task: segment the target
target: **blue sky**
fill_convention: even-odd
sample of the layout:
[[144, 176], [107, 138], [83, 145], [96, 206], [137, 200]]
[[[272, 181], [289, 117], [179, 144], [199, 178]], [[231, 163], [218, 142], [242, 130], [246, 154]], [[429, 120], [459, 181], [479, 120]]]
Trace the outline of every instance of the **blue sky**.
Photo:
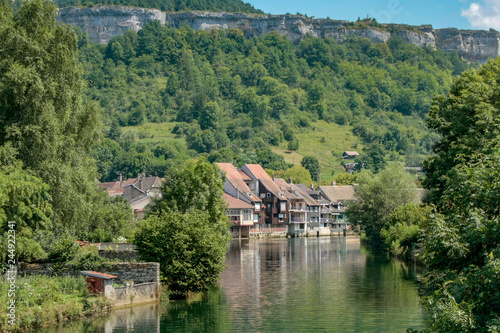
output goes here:
[[374, 0], [345, 0], [339, 1], [325, 0], [243, 0], [250, 3], [255, 7], [271, 14], [300, 13], [321, 18], [329, 17], [333, 19], [341, 19], [354, 21], [359, 17], [364, 18], [368, 16], [375, 18], [382, 23], [402, 23], [414, 25], [430, 24], [435, 28], [455, 27], [461, 29], [485, 29], [494, 28], [500, 31], [500, 0]]

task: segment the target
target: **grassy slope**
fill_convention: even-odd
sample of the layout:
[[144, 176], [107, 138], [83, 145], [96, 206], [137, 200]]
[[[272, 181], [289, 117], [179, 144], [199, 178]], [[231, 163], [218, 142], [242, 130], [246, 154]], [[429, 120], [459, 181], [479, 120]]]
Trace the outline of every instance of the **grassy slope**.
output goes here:
[[346, 171], [340, 164], [342, 160], [341, 155], [346, 150], [361, 150], [362, 145], [358, 144], [358, 140], [352, 133], [352, 128], [349, 126], [342, 126], [332, 123], [328, 123], [324, 121], [320, 121], [311, 123], [311, 127], [303, 130], [297, 134], [299, 141], [299, 149], [295, 152], [291, 152], [286, 149], [286, 143], [279, 148], [272, 149], [274, 152], [284, 156], [287, 162], [299, 165], [302, 157], [308, 155], [316, 157], [319, 161], [321, 170], [320, 177], [320, 183], [327, 183], [331, 181], [332, 177], [332, 170], [335, 174]]
[[[362, 150], [362, 145], [358, 144], [358, 140], [352, 133], [352, 128], [349, 126], [342, 126], [332, 123], [328, 123], [324, 121], [312, 122], [309, 128], [303, 129], [296, 134], [299, 140], [299, 148], [296, 152], [292, 152], [287, 149], [287, 142], [283, 142], [280, 147], [271, 148], [273, 151], [283, 156], [287, 162], [295, 165], [299, 165], [303, 157], [309, 155], [318, 158], [321, 168], [320, 183], [329, 183], [332, 177], [332, 170], [336, 174], [345, 170], [340, 164], [342, 153], [346, 150]], [[177, 123], [171, 122], [169, 123], [146, 123], [142, 125], [134, 127], [126, 127], [122, 129], [135, 128], [139, 133], [141, 138], [139, 142], [144, 143], [155, 144], [161, 142], [177, 142], [185, 145], [185, 137], [178, 138], [175, 134], [172, 134], [172, 130]]]

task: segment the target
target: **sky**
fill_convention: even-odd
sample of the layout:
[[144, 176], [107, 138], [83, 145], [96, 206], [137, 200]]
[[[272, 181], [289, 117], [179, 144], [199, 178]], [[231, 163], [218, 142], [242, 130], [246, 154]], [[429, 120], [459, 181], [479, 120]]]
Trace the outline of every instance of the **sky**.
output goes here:
[[358, 17], [363, 19], [368, 16], [376, 19], [381, 23], [398, 23], [414, 25], [430, 24], [435, 28], [445, 28], [452, 27], [462, 29], [486, 29], [493, 28], [500, 31], [500, 0], [366, 0], [242, 0], [267, 13], [276, 14], [283, 14], [287, 13], [294, 14], [299, 13], [318, 18], [328, 18], [339, 20], [357, 21]]

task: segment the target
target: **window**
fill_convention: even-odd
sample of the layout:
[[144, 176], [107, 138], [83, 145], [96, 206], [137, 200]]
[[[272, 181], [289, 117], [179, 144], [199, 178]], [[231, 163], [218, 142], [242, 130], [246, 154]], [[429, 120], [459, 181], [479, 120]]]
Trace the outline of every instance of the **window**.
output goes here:
[[248, 221], [252, 219], [252, 213], [250, 209], [244, 209], [243, 212], [243, 220]]
[[324, 224], [325, 229], [328, 225], [327, 223], [324, 223]]
[[255, 210], [260, 210], [260, 203], [255, 203]]
[[259, 218], [258, 214], [254, 214], [254, 222], [257, 223], [258, 222], [258, 218]]
[[266, 194], [267, 198], [271, 198], [271, 193], [268, 193]]
[[302, 222], [299, 226], [301, 230], [303, 230], [305, 226], [304, 222], [303, 224]]
[[240, 210], [236, 209], [230, 209], [228, 212], [228, 216], [235, 216], [239, 217], [240, 215]]
[[286, 202], [282, 202], [280, 203], [281, 205], [280, 210], [282, 211], [286, 211]]

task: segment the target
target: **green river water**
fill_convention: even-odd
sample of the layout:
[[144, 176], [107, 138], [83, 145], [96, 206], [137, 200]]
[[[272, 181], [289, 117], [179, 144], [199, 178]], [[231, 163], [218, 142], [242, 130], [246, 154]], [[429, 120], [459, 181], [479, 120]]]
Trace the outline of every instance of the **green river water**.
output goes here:
[[274, 239], [232, 241], [227, 261], [227, 268], [221, 276], [220, 286], [196, 300], [166, 302], [116, 310], [108, 315], [75, 323], [61, 327], [45, 329], [39, 332], [104, 332], [108, 333], [125, 332], [405, 332], [407, 328], [420, 329], [425, 328], [425, 315], [418, 298], [415, 270], [396, 260], [389, 260], [386, 255], [372, 253], [361, 246], [358, 238], [331, 237], [327, 238]]

